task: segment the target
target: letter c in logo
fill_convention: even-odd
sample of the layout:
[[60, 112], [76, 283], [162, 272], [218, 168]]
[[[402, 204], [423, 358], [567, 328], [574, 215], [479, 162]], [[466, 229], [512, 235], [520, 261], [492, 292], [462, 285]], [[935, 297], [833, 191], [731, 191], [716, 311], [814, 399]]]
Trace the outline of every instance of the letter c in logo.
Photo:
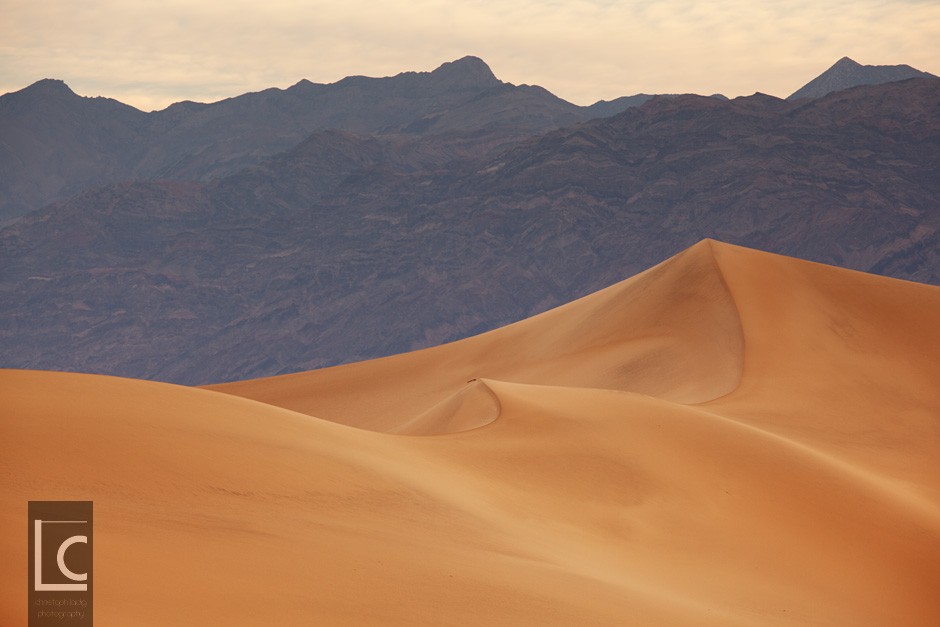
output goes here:
[[66, 565], [64, 559], [66, 550], [74, 543], [87, 543], [87, 536], [77, 535], [69, 538], [62, 543], [59, 548], [57, 554], [57, 563], [61, 573], [73, 581], [83, 581], [87, 580], [87, 573], [77, 574], [71, 571]]

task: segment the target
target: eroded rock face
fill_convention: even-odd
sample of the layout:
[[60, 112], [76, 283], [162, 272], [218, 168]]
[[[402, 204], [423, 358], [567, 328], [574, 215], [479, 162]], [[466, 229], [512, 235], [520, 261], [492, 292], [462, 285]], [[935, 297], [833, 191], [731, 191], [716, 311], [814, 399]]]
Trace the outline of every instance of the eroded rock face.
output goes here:
[[508, 135], [505, 127], [364, 135], [333, 131], [318, 132], [296, 147], [221, 179], [205, 182], [137, 182], [99, 188], [29, 215], [0, 232], [3, 366], [81, 370], [191, 383], [242, 379], [372, 357], [448, 341], [505, 324], [610, 285], [706, 237], [921, 282], [940, 284], [940, 80], [930, 78], [845, 90], [813, 101], [790, 102], [762, 95], [728, 101], [694, 96], [655, 99], [619, 115], [523, 139]]

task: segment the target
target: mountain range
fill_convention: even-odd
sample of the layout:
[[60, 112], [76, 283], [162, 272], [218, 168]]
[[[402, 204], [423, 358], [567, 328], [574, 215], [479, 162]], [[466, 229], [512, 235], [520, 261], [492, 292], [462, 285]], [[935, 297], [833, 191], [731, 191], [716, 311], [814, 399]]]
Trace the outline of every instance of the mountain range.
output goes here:
[[98, 185], [134, 179], [208, 180], [232, 173], [300, 143], [317, 130], [332, 129], [361, 134], [400, 133], [419, 136], [451, 133], [495, 135], [500, 143], [623, 110], [652, 97], [642, 95], [581, 107], [564, 101], [538, 86], [504, 84], [482, 60], [472, 56], [444, 64], [432, 72], [407, 72], [388, 78], [349, 77], [327, 86], [303, 80], [284, 90], [273, 88], [208, 104], [181, 102], [148, 114], [108, 98], [80, 98], [61, 80], [45, 79], [17, 92], [0, 96], [0, 172], [0, 220], [8, 219]]
[[[404, 133], [418, 135], [490, 133], [489, 149], [530, 135], [596, 118], [608, 117], [648, 101], [654, 95], [636, 94], [581, 107], [560, 99], [541, 87], [501, 82], [481, 59], [470, 56], [443, 64], [433, 72], [405, 72], [389, 78], [349, 77], [329, 85], [302, 80], [287, 89], [272, 88], [211, 103], [179, 102], [163, 110], [146, 113], [112, 99], [79, 97], [62, 80], [44, 79], [20, 91], [0, 96], [0, 214], [0, 223], [92, 187], [128, 180], [209, 180], [232, 173], [296, 145], [316, 131], [330, 129], [362, 134]], [[906, 66], [863, 66], [845, 57], [789, 98], [817, 97], [854, 86], [881, 83], [931, 75]]]
[[79, 98], [61, 83], [46, 81], [0, 99], [0, 130], [23, 148], [16, 159], [7, 154], [3, 170], [37, 177], [4, 176], [4, 197], [22, 211], [29, 195], [76, 195], [20, 216], [0, 232], [0, 346], [5, 366], [95, 372], [186, 383], [206, 383], [271, 375], [402, 352], [471, 335], [532, 315], [614, 283], [706, 237], [910, 280], [940, 284], [940, 80], [930, 76], [840, 90], [816, 99], [783, 100], [760, 94], [731, 100], [693, 95], [642, 97], [609, 117], [611, 102], [580, 109], [538, 88], [500, 83], [481, 60], [467, 57], [428, 73], [407, 73], [383, 80], [353, 77], [328, 86], [304, 83], [208, 105], [182, 103], [148, 115], [111, 100]]

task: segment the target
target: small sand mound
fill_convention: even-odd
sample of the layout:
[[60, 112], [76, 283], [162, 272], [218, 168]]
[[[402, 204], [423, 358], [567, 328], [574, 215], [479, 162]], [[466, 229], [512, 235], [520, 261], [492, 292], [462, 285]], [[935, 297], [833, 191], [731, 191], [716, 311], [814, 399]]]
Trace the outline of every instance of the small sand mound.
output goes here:
[[484, 426], [494, 421], [499, 417], [500, 409], [498, 399], [484, 382], [474, 379], [459, 391], [420, 414], [412, 420], [391, 431], [391, 432], [406, 435], [436, 435], [466, 431]]

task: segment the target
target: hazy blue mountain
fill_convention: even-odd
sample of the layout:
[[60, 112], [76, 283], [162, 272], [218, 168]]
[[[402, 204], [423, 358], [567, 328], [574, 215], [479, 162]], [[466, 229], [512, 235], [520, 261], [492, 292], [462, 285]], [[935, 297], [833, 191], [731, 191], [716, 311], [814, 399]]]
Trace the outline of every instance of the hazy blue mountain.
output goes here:
[[930, 73], [923, 72], [907, 65], [878, 66], [872, 65], [862, 65], [847, 57], [843, 57], [831, 67], [789, 96], [787, 100], [795, 100], [805, 98], [818, 98], [833, 92], [864, 85], [873, 85], [922, 77], [933, 77]]
[[83, 98], [77, 95], [62, 81], [45, 79], [20, 91], [0, 96], [0, 221], [40, 207], [54, 199], [67, 197], [87, 188], [108, 182], [133, 178], [133, 163], [142, 159], [145, 150], [140, 138], [146, 133], [148, 115], [114, 100], [103, 98]]

